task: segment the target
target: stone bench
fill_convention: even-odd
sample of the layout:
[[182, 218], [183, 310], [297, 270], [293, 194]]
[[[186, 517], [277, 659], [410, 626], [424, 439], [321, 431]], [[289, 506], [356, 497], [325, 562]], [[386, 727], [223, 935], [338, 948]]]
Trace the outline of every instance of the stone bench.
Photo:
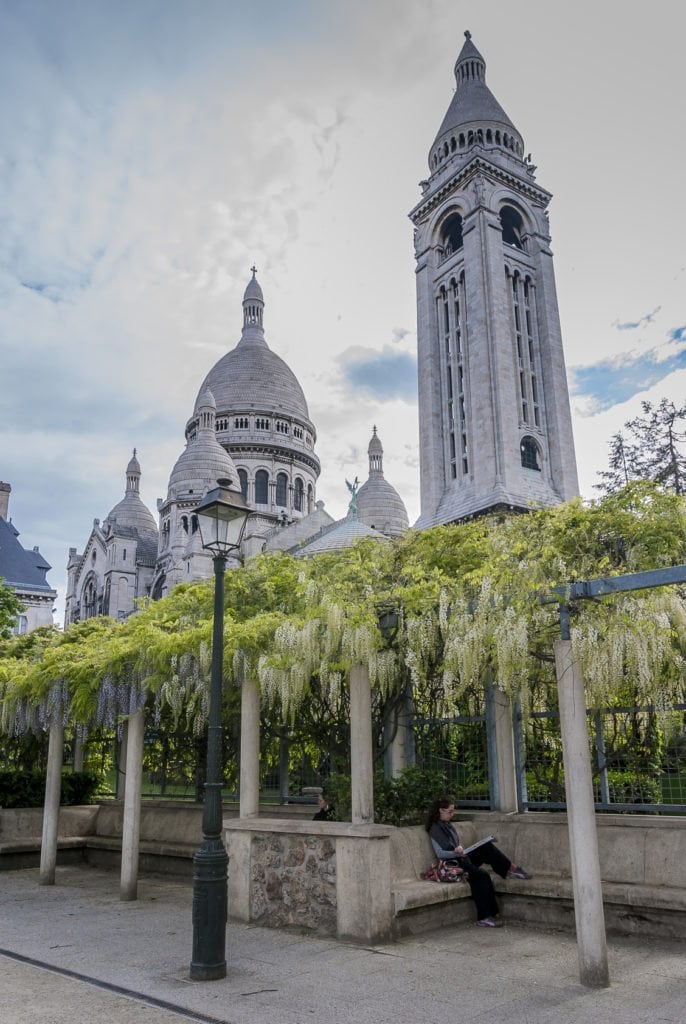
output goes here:
[[[200, 843], [202, 834], [202, 806], [194, 804], [175, 804], [153, 802], [142, 804], [140, 822], [139, 863], [141, 871], [190, 875], [192, 871], [192, 858]], [[123, 804], [117, 800], [97, 805], [60, 808], [57, 848], [57, 862], [61, 864], [83, 861], [105, 867], [120, 867], [123, 821]], [[0, 869], [34, 868], [40, 861], [43, 808], [5, 809], [0, 811]]]
[[[229, 854], [229, 914], [237, 920], [273, 927], [298, 927], [357, 941], [378, 942], [443, 926], [474, 922], [475, 914], [468, 884], [427, 882], [420, 877], [435, 859], [428, 835], [420, 825], [406, 828], [260, 819], [225, 821], [225, 840]], [[598, 815], [597, 824], [606, 925], [609, 932], [686, 940], [686, 818], [618, 815]], [[506, 918], [536, 925], [575, 928], [574, 909], [566, 815], [537, 813], [509, 815], [477, 811], [456, 826], [464, 846], [492, 833], [504, 853], [533, 873], [531, 880], [493, 879]]]
[[[192, 860], [202, 840], [202, 805], [187, 801], [143, 800], [141, 807], [139, 846], [139, 868], [142, 873], [171, 874], [191, 877], [193, 868]], [[57, 853], [57, 864], [85, 862], [101, 867], [116, 869], [120, 868], [123, 825], [123, 801], [109, 800], [95, 805], [60, 808]], [[0, 809], [0, 871], [36, 867], [40, 861], [43, 808]], [[312, 806], [295, 805], [279, 808], [279, 813], [290, 818], [312, 817]], [[237, 807], [224, 806], [224, 817], [237, 816]], [[260, 813], [273, 812], [274, 808], [263, 806]]]
[[[610, 932], [686, 940], [686, 816], [599, 814], [596, 818], [606, 929]], [[570, 855], [566, 814], [543, 812], [500, 816], [476, 811], [472, 816], [475, 827], [497, 834], [499, 846], [515, 861], [530, 870], [534, 876], [531, 880], [495, 879], [506, 914], [526, 922], [575, 927]]]
[[[394, 930], [398, 935], [411, 934], [448, 924], [462, 923], [475, 917], [468, 884], [463, 882], [453, 883], [428, 882], [421, 877], [436, 859], [428, 834], [422, 826], [396, 828], [390, 836], [391, 876], [391, 894], [395, 925]], [[471, 845], [478, 838], [475, 826], [467, 822], [454, 822], [462, 843], [466, 846]]]
[[[686, 940], [686, 818], [658, 816], [598, 815], [597, 828], [606, 928], [610, 932]], [[524, 865], [534, 876], [527, 880], [493, 878], [505, 916], [528, 923], [574, 928], [574, 902], [566, 815], [540, 812], [517, 815], [503, 815], [476, 811], [469, 822], [455, 822], [462, 843], [467, 846], [483, 835], [494, 834], [499, 847], [516, 863]], [[397, 933], [404, 934], [474, 918], [472, 905], [467, 912], [459, 903], [470, 890], [461, 884], [425, 883], [420, 876], [435, 858], [428, 837], [421, 827], [399, 829], [391, 841], [394, 865], [392, 887]]]
[[[43, 808], [26, 808], [12, 809], [2, 808], [0, 812], [0, 870], [29, 868], [38, 865], [40, 858]], [[61, 808], [60, 816], [60, 831], [57, 842], [59, 863], [75, 863], [83, 860], [89, 836], [94, 828], [99, 808], [96, 804]]]

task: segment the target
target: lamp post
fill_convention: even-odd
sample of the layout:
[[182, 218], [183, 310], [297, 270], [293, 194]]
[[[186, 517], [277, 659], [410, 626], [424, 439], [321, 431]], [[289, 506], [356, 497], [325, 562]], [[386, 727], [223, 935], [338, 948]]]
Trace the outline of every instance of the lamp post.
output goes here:
[[217, 479], [217, 487], [208, 491], [196, 509], [203, 547], [212, 552], [215, 576], [215, 585], [211, 679], [208, 724], [207, 763], [203, 818], [203, 841], [194, 857], [192, 919], [193, 923], [193, 946], [190, 974], [192, 980], [214, 980], [226, 977], [225, 945], [227, 912], [227, 878], [228, 858], [222, 839], [222, 773], [221, 769], [223, 664], [224, 576], [228, 554], [239, 548], [249, 512], [240, 491], [233, 490], [229, 478]]

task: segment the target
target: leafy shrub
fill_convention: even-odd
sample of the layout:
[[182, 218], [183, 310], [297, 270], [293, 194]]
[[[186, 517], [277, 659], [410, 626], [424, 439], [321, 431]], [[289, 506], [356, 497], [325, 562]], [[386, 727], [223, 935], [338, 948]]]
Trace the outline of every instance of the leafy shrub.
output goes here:
[[[376, 774], [374, 781], [375, 822], [399, 826], [420, 824], [429, 805], [434, 799], [446, 792], [446, 777], [442, 771], [416, 768], [412, 766], [405, 769], [398, 775], [390, 779], [384, 779], [381, 773]], [[351, 776], [333, 773], [326, 782], [326, 796], [336, 809], [336, 818], [343, 821], [351, 819]]]
[[637, 776], [635, 772], [608, 770], [608, 782], [611, 801], [615, 803], [627, 803], [644, 804], [659, 803], [661, 798], [661, 788], [659, 780], [646, 776]]
[[[0, 771], [0, 807], [9, 808], [43, 807], [45, 795], [45, 774], [38, 771]], [[89, 772], [63, 773], [61, 792], [61, 805], [68, 806], [91, 803], [99, 785], [99, 777]]]

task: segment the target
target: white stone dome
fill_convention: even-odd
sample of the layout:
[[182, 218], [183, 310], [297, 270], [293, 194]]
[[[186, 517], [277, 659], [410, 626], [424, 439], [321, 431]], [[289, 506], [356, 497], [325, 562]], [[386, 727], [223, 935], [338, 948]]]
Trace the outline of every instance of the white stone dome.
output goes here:
[[303, 391], [295, 375], [284, 361], [270, 349], [265, 339], [263, 325], [264, 298], [253, 267], [253, 276], [246, 289], [243, 300], [244, 321], [242, 335], [236, 347], [224, 355], [209, 372], [199, 389], [199, 398], [208, 387], [216, 400], [217, 414], [221, 416], [253, 408], [260, 412], [290, 417], [309, 423], [309, 412]]
[[370, 467], [368, 480], [362, 485], [357, 493], [357, 515], [360, 522], [375, 529], [384, 535], [392, 537], [399, 536], [409, 528], [408, 514], [402, 499], [394, 487], [383, 476], [383, 448], [375, 427], [368, 449]]
[[215, 432], [215, 399], [208, 387], [203, 389], [195, 411], [198, 421], [197, 431], [189, 439], [186, 447], [177, 460], [170, 476], [168, 494], [168, 501], [184, 496], [191, 495], [200, 499], [209, 488], [216, 486], [216, 481], [220, 478], [228, 478], [236, 485], [238, 480], [238, 473], [230, 456], [217, 440]]
[[140, 535], [157, 535], [157, 526], [155, 518], [141, 499], [139, 493], [139, 488], [141, 469], [134, 449], [132, 458], [129, 462], [126, 473], [126, 490], [124, 498], [114, 506], [105, 520], [105, 524], [137, 530]]

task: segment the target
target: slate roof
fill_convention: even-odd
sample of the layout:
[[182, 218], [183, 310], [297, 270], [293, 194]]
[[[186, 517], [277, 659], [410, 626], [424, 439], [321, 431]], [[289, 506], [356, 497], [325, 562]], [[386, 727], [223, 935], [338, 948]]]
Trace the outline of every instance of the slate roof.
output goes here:
[[[492, 122], [513, 130], [519, 134], [513, 123], [485, 83], [485, 60], [468, 37], [458, 57], [455, 67], [457, 87], [432, 147], [445, 135], [474, 122]], [[478, 78], [470, 77], [465, 80], [460, 79], [458, 69], [467, 61], [477, 61], [483, 68], [483, 77]]]
[[38, 551], [26, 551], [18, 540], [19, 533], [12, 523], [0, 516], [0, 577], [18, 591], [24, 589], [44, 592], [48, 595], [56, 593], [46, 580], [47, 571], [52, 567]]
[[290, 551], [297, 557], [304, 557], [321, 553], [337, 551], [351, 546], [360, 539], [370, 537], [380, 541], [387, 541], [386, 537], [378, 531], [362, 523], [349, 514], [347, 517], [324, 528], [311, 539]]

